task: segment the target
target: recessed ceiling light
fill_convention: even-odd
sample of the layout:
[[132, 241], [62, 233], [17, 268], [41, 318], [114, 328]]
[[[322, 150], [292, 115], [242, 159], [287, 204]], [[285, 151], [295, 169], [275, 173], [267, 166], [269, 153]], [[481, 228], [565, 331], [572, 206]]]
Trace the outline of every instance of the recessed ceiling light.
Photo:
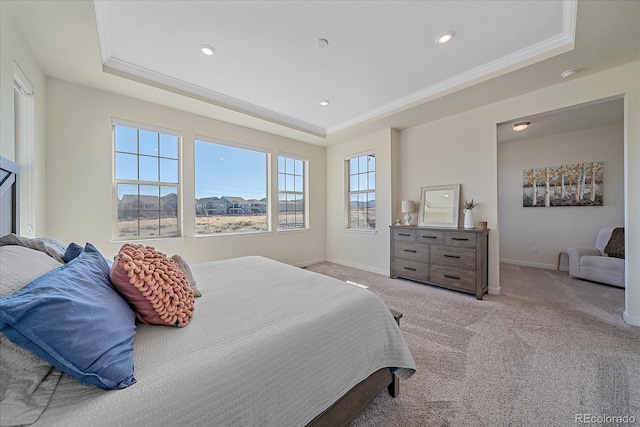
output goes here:
[[455, 31], [450, 30], [441, 34], [436, 37], [436, 43], [441, 44], [447, 43], [453, 39], [455, 35]]
[[528, 128], [530, 124], [530, 122], [520, 122], [512, 125], [511, 126], [512, 130], [516, 131], [517, 132], [522, 131]]
[[570, 69], [561, 73], [561, 77], [565, 79], [568, 78], [572, 77], [574, 75], [578, 72], [578, 69]]
[[200, 46], [200, 48], [202, 53], [209, 56], [213, 55], [215, 53], [215, 49], [212, 46], [204, 44]]
[[328, 47], [329, 43], [327, 39], [321, 38], [320, 38], [315, 43], [318, 48], [324, 48]]
[[321, 106], [325, 106], [329, 105], [330, 102], [327, 100], [322, 100], [321, 102], [320, 100], [320, 104]]

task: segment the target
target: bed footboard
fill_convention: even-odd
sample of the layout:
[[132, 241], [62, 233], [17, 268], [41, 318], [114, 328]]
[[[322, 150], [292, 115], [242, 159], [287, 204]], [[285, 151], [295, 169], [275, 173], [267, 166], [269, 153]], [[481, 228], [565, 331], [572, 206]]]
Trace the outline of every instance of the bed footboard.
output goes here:
[[361, 382], [356, 385], [330, 407], [315, 418], [306, 427], [331, 427], [346, 426], [371, 403], [372, 400], [386, 387], [389, 393], [392, 397], [396, 397], [399, 392], [399, 379], [396, 375], [392, 373], [390, 368], [384, 368], [377, 371]]

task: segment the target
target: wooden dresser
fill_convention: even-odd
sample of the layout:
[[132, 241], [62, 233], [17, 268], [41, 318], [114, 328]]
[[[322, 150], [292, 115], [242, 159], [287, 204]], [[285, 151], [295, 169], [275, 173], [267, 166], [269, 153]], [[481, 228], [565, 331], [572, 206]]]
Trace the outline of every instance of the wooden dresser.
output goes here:
[[481, 300], [488, 287], [488, 230], [455, 228], [439, 228], [423, 227], [391, 226], [390, 278], [400, 277], [468, 293], [475, 294], [477, 299]]

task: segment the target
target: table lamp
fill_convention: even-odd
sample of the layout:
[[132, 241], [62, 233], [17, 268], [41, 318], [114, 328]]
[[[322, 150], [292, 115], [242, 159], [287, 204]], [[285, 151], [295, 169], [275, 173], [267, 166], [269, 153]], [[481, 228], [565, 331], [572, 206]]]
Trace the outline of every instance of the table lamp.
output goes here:
[[415, 210], [414, 202], [410, 200], [404, 200], [406, 201], [402, 201], [402, 213], [406, 213], [404, 217], [405, 221], [404, 225], [406, 226], [411, 225], [410, 223], [411, 217], [410, 213], [414, 212]]

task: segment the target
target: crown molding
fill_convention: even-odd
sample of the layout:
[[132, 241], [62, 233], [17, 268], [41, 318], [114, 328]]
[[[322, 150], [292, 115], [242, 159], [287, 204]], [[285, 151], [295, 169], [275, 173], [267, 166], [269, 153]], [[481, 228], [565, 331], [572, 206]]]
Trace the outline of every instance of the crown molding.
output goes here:
[[456, 91], [524, 67], [574, 49], [575, 45], [575, 34], [577, 14], [577, 0], [563, 0], [563, 31], [555, 36], [485, 64], [442, 81], [379, 107], [335, 126], [327, 128], [326, 134], [330, 135], [356, 125], [392, 114]]
[[575, 34], [577, 15], [577, 0], [562, 0], [563, 6], [562, 32], [553, 37], [430, 86], [386, 104], [331, 127], [325, 128], [195, 85], [136, 65], [111, 56], [109, 41], [107, 0], [94, 0], [100, 50], [104, 71], [190, 97], [260, 119], [322, 138], [360, 124], [387, 116], [510, 72], [574, 49], [575, 41]]
[[103, 70], [112, 74], [127, 78], [156, 87], [193, 98], [277, 124], [322, 138], [326, 137], [326, 130], [322, 127], [311, 124], [235, 98], [162, 74], [112, 57], [103, 63]]

